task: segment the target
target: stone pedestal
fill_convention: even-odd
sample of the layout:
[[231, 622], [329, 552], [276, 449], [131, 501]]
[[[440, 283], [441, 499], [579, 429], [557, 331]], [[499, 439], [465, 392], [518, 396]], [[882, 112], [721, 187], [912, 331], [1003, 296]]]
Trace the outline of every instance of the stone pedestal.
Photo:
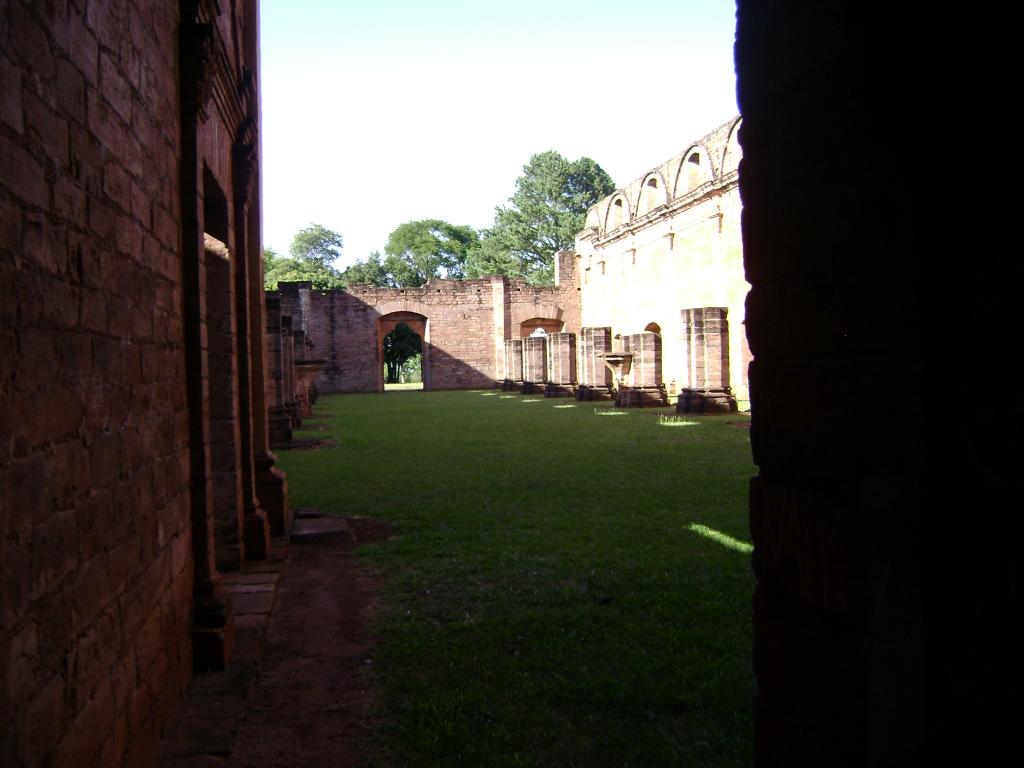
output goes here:
[[725, 388], [700, 390], [684, 388], [677, 397], [676, 411], [681, 414], [691, 414], [736, 413], [738, 409], [736, 400], [730, 388]]
[[510, 389], [520, 389], [523, 379], [523, 344], [522, 339], [517, 338], [504, 341], [505, 359], [505, 381]]
[[316, 398], [315, 380], [326, 361], [322, 360], [301, 360], [295, 363], [296, 392], [295, 397], [300, 418], [309, 418], [312, 414], [311, 407]]

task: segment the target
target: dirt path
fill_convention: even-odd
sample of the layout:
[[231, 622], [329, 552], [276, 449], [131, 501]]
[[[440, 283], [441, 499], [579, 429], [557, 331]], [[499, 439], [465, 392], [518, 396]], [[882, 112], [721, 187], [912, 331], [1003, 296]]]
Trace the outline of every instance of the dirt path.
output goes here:
[[380, 577], [356, 565], [354, 549], [360, 544], [383, 540], [390, 535], [390, 528], [376, 520], [346, 519], [347, 533], [293, 538], [286, 567], [278, 589], [259, 666], [259, 676], [238, 731], [229, 765], [235, 768], [345, 768], [358, 765], [367, 752], [378, 694], [371, 672], [374, 637], [370, 634]]

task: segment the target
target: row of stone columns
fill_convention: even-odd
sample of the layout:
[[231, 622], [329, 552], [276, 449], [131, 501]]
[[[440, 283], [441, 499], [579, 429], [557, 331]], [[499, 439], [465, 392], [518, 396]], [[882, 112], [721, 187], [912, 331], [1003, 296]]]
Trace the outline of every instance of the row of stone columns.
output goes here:
[[301, 316], [297, 318], [283, 313], [280, 297], [269, 293], [265, 298], [266, 324], [264, 339], [265, 353], [268, 361], [267, 404], [270, 444], [274, 447], [286, 447], [292, 443], [292, 431], [301, 426], [302, 419], [312, 416], [312, 404], [317, 400], [318, 392], [315, 381], [324, 361], [306, 358], [308, 346]]
[[624, 406], [667, 405], [667, 394], [661, 380], [661, 338], [655, 333], [643, 333], [620, 337], [618, 344], [614, 344], [610, 327], [581, 328], [579, 344], [575, 333], [560, 333], [507, 340], [505, 344], [505, 378], [502, 389], [510, 390], [517, 389], [526, 394], [541, 393], [548, 397], [574, 397], [581, 400], [614, 400]]
[[[542, 393], [548, 397], [575, 397], [580, 400], [613, 400], [625, 407], [668, 406], [668, 395], [663, 379], [661, 334], [646, 332], [613, 337], [612, 327], [582, 327], [578, 340], [575, 333], [557, 333], [505, 340], [505, 390], [519, 390], [525, 394]], [[725, 308], [695, 308], [682, 310], [684, 356], [687, 362], [676, 410], [682, 413], [734, 412], [737, 406], [729, 383], [729, 361], [728, 326]]]

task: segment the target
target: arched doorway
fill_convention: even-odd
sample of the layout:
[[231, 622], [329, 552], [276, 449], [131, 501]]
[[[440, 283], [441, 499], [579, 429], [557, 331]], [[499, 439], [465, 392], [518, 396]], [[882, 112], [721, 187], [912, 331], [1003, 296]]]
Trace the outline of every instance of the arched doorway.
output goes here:
[[545, 334], [560, 333], [564, 326], [564, 321], [554, 318], [535, 317], [524, 321], [520, 325], [519, 333], [522, 338], [528, 337], [537, 333], [538, 329], [542, 329]]
[[394, 334], [400, 325], [406, 327], [420, 339], [420, 377], [423, 390], [430, 389], [430, 364], [429, 321], [427, 317], [417, 313], [405, 311], [397, 311], [382, 316], [377, 319], [377, 375], [378, 383], [377, 390], [383, 392], [385, 388], [387, 361], [385, 357], [385, 343], [390, 333]]

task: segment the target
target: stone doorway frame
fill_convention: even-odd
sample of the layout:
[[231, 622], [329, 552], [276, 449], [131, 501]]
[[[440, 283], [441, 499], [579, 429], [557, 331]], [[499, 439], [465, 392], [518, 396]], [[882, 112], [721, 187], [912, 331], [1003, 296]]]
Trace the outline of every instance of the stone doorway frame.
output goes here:
[[394, 311], [376, 318], [377, 371], [377, 392], [384, 392], [384, 367], [383, 344], [384, 339], [398, 324], [403, 323], [407, 324], [411, 330], [419, 335], [422, 343], [421, 376], [424, 391], [431, 389], [430, 365], [429, 318], [419, 313], [408, 311]]

